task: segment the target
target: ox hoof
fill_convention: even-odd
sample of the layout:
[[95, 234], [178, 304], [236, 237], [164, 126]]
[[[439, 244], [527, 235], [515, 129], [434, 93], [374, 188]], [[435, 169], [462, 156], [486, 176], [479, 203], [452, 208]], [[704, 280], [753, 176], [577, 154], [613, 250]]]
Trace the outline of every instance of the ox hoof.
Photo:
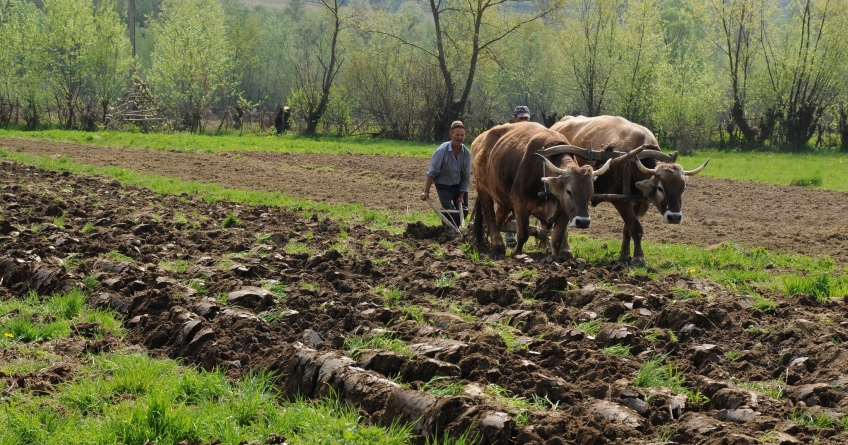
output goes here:
[[645, 266], [648, 264], [647, 263], [644, 257], [635, 257], [630, 260], [630, 264], [633, 266]]

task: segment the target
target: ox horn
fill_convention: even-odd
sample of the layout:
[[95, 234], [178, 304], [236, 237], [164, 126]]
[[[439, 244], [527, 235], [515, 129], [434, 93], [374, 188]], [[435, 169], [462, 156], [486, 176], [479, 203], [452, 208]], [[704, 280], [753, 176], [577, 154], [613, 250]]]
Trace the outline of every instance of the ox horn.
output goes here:
[[707, 165], [710, 160], [709, 157], [701, 166], [693, 170], [688, 171], [684, 171], [683, 174], [687, 176], [693, 176], [701, 172]]
[[646, 149], [644, 145], [625, 153], [623, 156], [616, 157], [618, 158], [613, 158], [613, 160], [616, 164], [624, 162], [639, 154]]
[[656, 159], [662, 162], [675, 163], [678, 155], [677, 152], [673, 152], [670, 154], [666, 154], [661, 152], [657, 150], [646, 150], [639, 155], [639, 159], [644, 159], [651, 158]]
[[596, 177], [602, 175], [608, 171], [611, 165], [612, 161], [612, 159], [608, 159], [606, 162], [600, 169], [593, 171], [593, 176]]
[[566, 174], [568, 170], [560, 168], [554, 165], [551, 161], [541, 154], [540, 153], [536, 153], [537, 155], [541, 157], [549, 169], [556, 173], [561, 174]]
[[638, 157], [636, 159], [636, 164], [639, 170], [644, 173], [653, 175], [656, 171], [656, 169], [652, 169], [648, 168], [642, 164]]
[[537, 153], [544, 156], [550, 156], [564, 153], [569, 154], [576, 155], [584, 157], [586, 156], [587, 150], [583, 148], [571, 145], [556, 145], [542, 150]]

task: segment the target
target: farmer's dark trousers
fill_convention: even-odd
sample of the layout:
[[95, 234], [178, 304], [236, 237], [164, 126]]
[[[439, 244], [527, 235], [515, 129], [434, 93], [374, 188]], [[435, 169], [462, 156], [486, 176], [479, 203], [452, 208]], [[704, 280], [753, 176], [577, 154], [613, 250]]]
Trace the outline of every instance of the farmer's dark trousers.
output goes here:
[[[453, 185], [445, 185], [436, 183], [435, 184], [440, 203], [443, 209], [448, 210], [457, 210], [460, 203], [459, 198], [460, 191], [459, 184]], [[455, 213], [445, 213], [445, 216], [452, 220], [457, 227], [460, 225], [459, 215]], [[468, 194], [466, 192], [462, 203], [464, 215], [468, 215]]]

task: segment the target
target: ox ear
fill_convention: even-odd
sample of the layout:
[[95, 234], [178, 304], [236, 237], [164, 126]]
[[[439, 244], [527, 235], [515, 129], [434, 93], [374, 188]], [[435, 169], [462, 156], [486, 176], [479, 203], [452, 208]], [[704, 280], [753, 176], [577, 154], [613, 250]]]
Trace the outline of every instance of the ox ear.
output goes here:
[[645, 196], [650, 196], [656, 193], [656, 185], [650, 178], [645, 180], [639, 181], [635, 184], [638, 189], [642, 191]]
[[562, 189], [564, 185], [564, 178], [561, 176], [555, 176], [553, 177], [541, 177], [542, 181], [546, 184], [555, 192]]

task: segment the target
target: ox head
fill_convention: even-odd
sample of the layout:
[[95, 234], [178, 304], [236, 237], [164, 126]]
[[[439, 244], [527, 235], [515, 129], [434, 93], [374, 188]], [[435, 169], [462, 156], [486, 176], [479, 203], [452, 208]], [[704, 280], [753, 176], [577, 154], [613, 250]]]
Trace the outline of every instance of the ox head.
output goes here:
[[663, 223], [678, 224], [682, 222], [683, 215], [681, 210], [682, 202], [682, 195], [686, 187], [686, 183], [689, 176], [693, 176], [701, 172], [709, 162], [708, 158], [700, 167], [686, 172], [679, 164], [662, 162], [652, 169], [645, 167], [637, 157], [636, 164], [641, 172], [652, 175], [649, 179], [639, 181], [635, 184], [656, 207], [663, 216]]
[[[596, 178], [609, 170], [611, 161], [607, 161], [605, 165], [594, 172], [591, 166], [580, 166], [572, 160], [567, 161], [565, 168], [558, 167], [542, 155], [537, 153], [543, 160], [548, 169], [558, 175], [549, 177], [542, 177], [542, 181], [546, 183], [550, 189], [551, 194], [555, 196], [559, 203], [562, 211], [570, 218], [568, 227], [585, 228], [590, 227], [591, 219], [588, 213], [588, 207], [594, 191], [594, 182]], [[581, 150], [577, 147], [573, 148]]]

